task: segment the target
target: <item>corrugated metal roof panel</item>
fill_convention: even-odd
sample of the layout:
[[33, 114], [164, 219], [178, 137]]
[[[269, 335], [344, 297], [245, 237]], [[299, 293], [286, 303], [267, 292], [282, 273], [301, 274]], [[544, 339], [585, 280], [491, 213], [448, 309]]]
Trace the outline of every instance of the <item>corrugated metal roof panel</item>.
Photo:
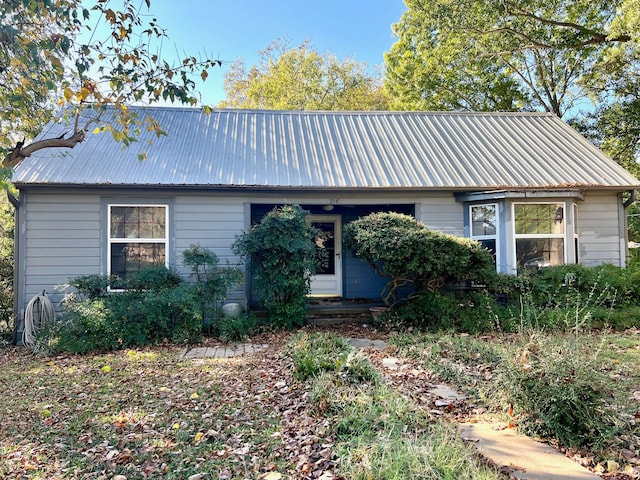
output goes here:
[[[90, 135], [82, 144], [67, 150], [48, 149], [36, 152], [16, 169], [13, 180], [20, 186], [31, 184], [182, 186], [220, 186], [294, 188], [429, 188], [466, 190], [475, 189], [592, 187], [625, 189], [639, 187], [640, 182], [552, 114], [510, 113], [388, 112], [335, 112], [216, 110], [208, 115], [199, 109], [154, 107], [140, 110], [151, 115], [170, 135], [158, 138], [151, 132], [142, 132], [136, 144], [124, 149], [107, 134]], [[70, 128], [51, 123], [38, 138], [56, 137]], [[136, 159], [144, 151], [149, 158], [141, 162]]]

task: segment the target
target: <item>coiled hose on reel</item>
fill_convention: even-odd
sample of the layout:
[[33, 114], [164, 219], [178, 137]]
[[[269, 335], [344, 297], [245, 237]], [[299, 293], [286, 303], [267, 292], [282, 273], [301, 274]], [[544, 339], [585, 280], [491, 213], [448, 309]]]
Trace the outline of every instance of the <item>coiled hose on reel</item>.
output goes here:
[[55, 310], [52, 303], [47, 296], [45, 291], [43, 290], [42, 294], [36, 295], [29, 302], [25, 310], [24, 327], [22, 338], [23, 344], [30, 347], [34, 346], [37, 333], [47, 324], [55, 319]]

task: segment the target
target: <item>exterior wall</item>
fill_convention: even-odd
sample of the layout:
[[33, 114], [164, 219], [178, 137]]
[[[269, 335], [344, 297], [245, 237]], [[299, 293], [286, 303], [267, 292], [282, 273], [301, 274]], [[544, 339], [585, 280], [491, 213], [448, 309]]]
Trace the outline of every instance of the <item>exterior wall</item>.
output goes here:
[[[214, 252], [219, 257], [219, 266], [238, 266], [241, 260], [231, 252], [231, 246], [236, 237], [248, 226], [248, 219], [246, 213], [247, 206], [244, 198], [232, 198], [209, 195], [176, 196], [174, 211], [174, 230], [170, 239], [174, 256], [170, 262], [172, 267], [188, 275], [182, 264], [182, 252], [192, 245], [197, 244]], [[244, 286], [242, 285], [230, 293], [229, 300], [245, 303], [245, 297]]]
[[590, 266], [606, 263], [622, 266], [626, 265], [626, 224], [624, 208], [618, 194], [614, 192], [604, 192], [600, 193], [587, 193], [583, 202], [578, 202], [577, 227], [579, 241], [578, 256], [580, 263]]
[[[329, 205], [344, 209], [343, 224], [362, 214], [367, 205], [374, 211], [390, 211], [394, 205], [415, 206], [415, 215], [431, 228], [451, 233], [463, 233], [461, 205], [455, 202], [452, 195], [444, 193], [423, 196], [407, 195], [391, 196], [382, 192], [374, 194], [324, 195], [301, 193], [285, 196], [277, 194], [173, 193], [145, 190], [127, 190], [99, 193], [89, 190], [60, 194], [55, 189], [44, 190], [27, 190], [21, 192], [18, 264], [20, 274], [17, 289], [19, 318], [23, 317], [25, 305], [33, 296], [46, 290], [53, 302], [58, 303], [63, 297], [64, 287], [69, 279], [80, 275], [105, 274], [107, 270], [106, 207], [109, 203], [166, 203], [170, 205], [170, 232], [168, 253], [170, 266], [187, 275], [181, 264], [181, 251], [196, 243], [217, 253], [222, 265], [236, 265], [240, 260], [231, 252], [231, 245], [235, 238], [250, 225], [250, 204], [278, 204], [289, 203]], [[386, 280], [372, 276], [370, 268], [349, 252], [344, 252], [343, 265], [345, 274], [344, 295], [351, 297], [376, 297]], [[246, 302], [245, 286], [241, 286], [229, 296], [235, 301]]]
[[442, 193], [419, 199], [416, 208], [416, 218], [422, 221], [430, 229], [457, 236], [465, 236], [464, 221], [464, 205], [455, 201], [452, 193]]
[[[53, 304], [58, 304], [64, 296], [68, 279], [82, 275], [107, 274], [107, 229], [106, 206], [110, 203], [146, 203], [150, 201], [170, 204], [170, 224], [168, 258], [170, 266], [187, 275], [181, 263], [182, 251], [195, 243], [212, 250], [220, 259], [220, 264], [237, 264], [239, 260], [232, 253], [230, 247], [236, 235], [243, 231], [246, 224], [244, 198], [227, 199], [217, 196], [187, 196], [135, 194], [124, 192], [119, 195], [101, 195], [93, 193], [61, 194], [53, 192], [21, 191], [18, 218], [19, 239], [16, 265], [19, 273], [16, 288], [17, 301], [18, 335], [21, 333], [25, 307], [31, 298], [45, 290]], [[239, 286], [230, 296], [234, 301], [244, 301], [244, 286]]]
[[70, 277], [100, 273], [102, 266], [101, 243], [101, 217], [99, 197], [94, 195], [80, 197], [69, 194], [51, 194], [45, 195], [29, 192], [21, 192], [17, 227], [19, 234], [16, 256], [17, 281], [16, 285], [18, 325], [22, 321], [26, 304], [36, 295], [46, 291], [51, 301], [57, 303], [62, 299], [64, 286]]
[[[393, 211], [393, 205], [413, 206], [416, 216], [430, 228], [454, 235], [464, 236], [465, 204], [456, 201], [451, 193], [388, 194], [383, 191], [342, 194], [303, 192], [285, 195], [250, 192], [175, 192], [143, 190], [137, 191], [130, 190], [114, 191], [104, 195], [91, 190], [59, 192], [53, 189], [45, 190], [30, 189], [21, 191], [17, 228], [19, 233], [16, 263], [18, 278], [16, 286], [18, 323], [24, 316], [24, 308], [31, 298], [45, 290], [55, 304], [62, 299], [64, 287], [70, 277], [106, 273], [106, 204], [111, 203], [142, 203], [151, 198], [156, 202], [165, 202], [170, 205], [169, 263], [174, 268], [187, 274], [181, 264], [181, 251], [196, 243], [215, 252], [222, 264], [239, 264], [230, 247], [236, 237], [251, 225], [251, 204], [294, 204], [324, 206], [333, 205], [336, 212], [343, 211], [343, 225], [368, 208], [377, 211]], [[626, 254], [626, 226], [623, 207], [616, 192], [585, 193], [583, 201], [578, 202], [577, 230], [579, 237], [579, 259], [585, 266], [606, 262], [624, 266]], [[352, 298], [375, 298], [386, 281], [373, 275], [371, 269], [346, 250], [343, 254], [344, 296]], [[248, 286], [242, 285], [230, 295], [232, 300], [246, 303]]]

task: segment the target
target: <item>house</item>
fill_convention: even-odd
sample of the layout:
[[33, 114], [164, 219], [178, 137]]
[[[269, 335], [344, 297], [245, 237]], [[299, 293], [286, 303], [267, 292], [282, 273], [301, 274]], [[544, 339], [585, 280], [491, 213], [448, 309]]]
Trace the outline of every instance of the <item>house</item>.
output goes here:
[[[338, 112], [215, 110], [207, 115], [199, 109], [153, 108], [146, 109], [170, 135], [157, 139], [153, 133], [142, 132], [138, 143], [124, 149], [107, 134], [91, 135], [74, 149], [38, 151], [17, 167], [13, 179], [20, 193], [17, 209], [16, 289], [18, 318], [22, 318], [26, 303], [45, 289], [55, 303], [62, 298], [56, 287], [81, 274], [128, 274], [148, 262], [159, 261], [180, 270], [181, 252], [195, 242], [214, 251], [225, 262], [237, 263], [230, 247], [236, 237], [276, 205], [299, 204], [309, 211], [309, 220], [332, 234], [330, 266], [313, 280], [312, 294], [350, 298], [377, 298], [385, 282], [350, 252], [342, 250], [341, 229], [347, 222], [372, 212], [395, 211], [413, 215], [434, 230], [478, 240], [494, 252], [498, 272], [514, 272], [522, 266], [569, 263], [626, 265], [627, 241], [624, 194], [640, 187], [640, 182], [554, 115], [533, 113]], [[69, 129], [63, 125], [50, 124], [40, 137], [55, 137]], [[250, 300], [250, 288], [244, 285], [232, 294], [234, 299], [244, 303]], [[148, 158], [139, 162], [139, 153], [145, 152]]]

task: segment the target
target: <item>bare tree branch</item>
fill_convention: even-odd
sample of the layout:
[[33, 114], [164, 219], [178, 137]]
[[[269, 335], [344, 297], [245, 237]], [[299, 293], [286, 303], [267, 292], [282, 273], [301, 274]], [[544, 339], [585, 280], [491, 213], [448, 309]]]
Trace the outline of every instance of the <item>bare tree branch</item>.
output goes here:
[[55, 138], [45, 139], [34, 142], [23, 148], [21, 147], [20, 142], [10, 151], [3, 161], [2, 165], [6, 168], [14, 168], [26, 158], [35, 152], [42, 149], [54, 147], [71, 148], [84, 141], [87, 133], [83, 130], [77, 130], [70, 138]]

